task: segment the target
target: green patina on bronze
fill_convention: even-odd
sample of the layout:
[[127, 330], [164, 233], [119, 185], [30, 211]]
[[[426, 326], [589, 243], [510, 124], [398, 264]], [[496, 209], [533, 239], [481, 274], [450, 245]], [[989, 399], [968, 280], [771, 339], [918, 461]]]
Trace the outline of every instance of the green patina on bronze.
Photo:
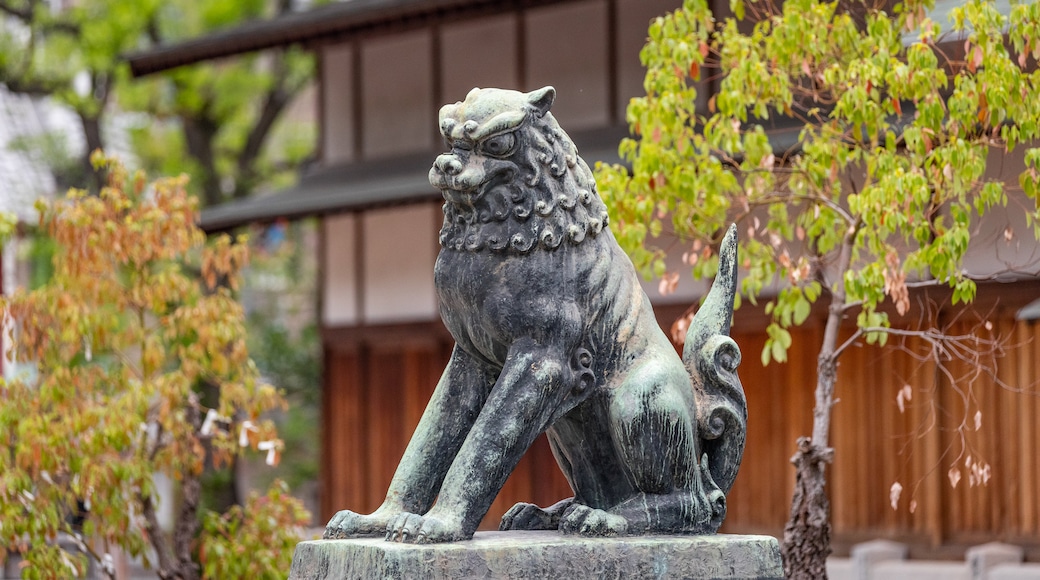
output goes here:
[[545, 509], [521, 502], [503, 516], [501, 530], [553, 530], [590, 536], [715, 533], [725, 517], [726, 499], [742, 457], [746, 427], [746, 402], [736, 372], [740, 350], [728, 336], [736, 287], [736, 235], [732, 227], [720, 248], [719, 275], [689, 329], [682, 359], [659, 327], [632, 264], [614, 240], [592, 174], [549, 111], [556, 92], [550, 86], [530, 93], [493, 89], [474, 89], [464, 101], [441, 108], [440, 127], [452, 150], [437, 157], [429, 181], [444, 194], [445, 205], [435, 277], [441, 315], [457, 345], [392, 480], [385, 502], [370, 515], [341, 510], [327, 525], [325, 539], [382, 535], [390, 541], [429, 543], [470, 539], [515, 465], [538, 435], [545, 431], [557, 460], [575, 495]]

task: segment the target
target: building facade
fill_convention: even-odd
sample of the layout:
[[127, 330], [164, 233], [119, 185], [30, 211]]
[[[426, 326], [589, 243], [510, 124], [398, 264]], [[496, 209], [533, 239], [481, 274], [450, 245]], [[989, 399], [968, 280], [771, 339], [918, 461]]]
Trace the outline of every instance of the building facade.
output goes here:
[[[439, 321], [432, 281], [442, 203], [425, 176], [441, 145], [435, 118], [440, 105], [462, 99], [476, 85], [530, 90], [553, 84], [559, 94], [552, 110], [587, 162], [618, 161], [617, 143], [626, 133], [625, 108], [629, 98], [642, 94], [643, 73], [638, 56], [651, 18], [679, 6], [676, 0], [467, 1], [463, 0], [352, 0], [130, 58], [137, 74], [289, 43], [306, 43], [318, 57], [319, 164], [289, 191], [206, 210], [202, 226], [213, 232], [255, 221], [320, 216], [320, 310], [324, 345], [322, 519], [343, 508], [366, 512], [378, 506], [404, 448], [451, 351], [452, 340]], [[834, 459], [830, 486], [837, 551], [860, 540], [883, 537], [909, 542], [913, 555], [957, 555], [965, 546], [998, 539], [1023, 545], [1031, 559], [1040, 559], [1040, 468], [1035, 451], [1038, 443], [1040, 349], [1035, 322], [1018, 318], [1023, 306], [1040, 296], [1040, 281], [1028, 278], [981, 286], [975, 310], [991, 323], [993, 337], [1004, 337], [1003, 349], [993, 360], [998, 374], [977, 376], [969, 396], [950, 386], [941, 368], [897, 349], [853, 348], [842, 358], [833, 426]], [[733, 335], [745, 355], [740, 373], [749, 401], [749, 434], [744, 464], [730, 497], [726, 531], [781, 535], [794, 485], [790, 457], [797, 437], [810, 433], [816, 362], [823, 312], [796, 330], [788, 364], [763, 367], [759, 360], [767, 318], [762, 310], [746, 305], [736, 314]], [[570, 494], [543, 437], [532, 447], [492, 507], [484, 526], [496, 528], [498, 517], [517, 500], [548, 505]], [[677, 292], [664, 298], [648, 285], [660, 322], [667, 328], [705, 289], [685, 279]], [[952, 484], [948, 473], [954, 457], [962, 465], [968, 456], [992, 466], [987, 485]], [[939, 317], [954, 330], [969, 325], [970, 315], [949, 307]], [[977, 408], [985, 411], [978, 430], [956, 429]], [[994, 241], [972, 258], [980, 265], [993, 264]], [[971, 374], [969, 362], [950, 360], [946, 366], [956, 376]], [[897, 481], [905, 490], [895, 510], [890, 504], [890, 490]], [[942, 296], [919, 294], [913, 298], [942, 304]], [[994, 165], [1010, 173], [1019, 159]], [[1028, 257], [1035, 247], [1016, 246], [1013, 251]], [[916, 399], [898, 398], [908, 384]]]

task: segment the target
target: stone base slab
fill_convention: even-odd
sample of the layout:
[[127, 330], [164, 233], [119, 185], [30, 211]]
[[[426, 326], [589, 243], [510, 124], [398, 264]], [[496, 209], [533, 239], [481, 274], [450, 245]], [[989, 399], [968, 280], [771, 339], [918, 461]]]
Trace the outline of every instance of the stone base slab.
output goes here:
[[727, 535], [701, 536], [653, 536], [610, 538], [588, 538], [563, 535], [555, 531], [478, 532], [473, 540], [445, 544], [417, 545], [386, 542], [382, 538], [306, 541], [296, 545], [289, 580], [360, 579], [459, 579], [478, 578], [499, 579], [598, 578], [711, 579], [783, 579], [783, 573], [778, 541], [769, 536]]

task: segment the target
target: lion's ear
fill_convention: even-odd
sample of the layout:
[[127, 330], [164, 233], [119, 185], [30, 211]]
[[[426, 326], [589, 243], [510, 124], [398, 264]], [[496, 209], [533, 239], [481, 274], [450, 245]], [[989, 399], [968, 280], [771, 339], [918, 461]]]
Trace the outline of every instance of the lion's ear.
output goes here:
[[554, 87], [548, 86], [531, 92], [527, 94], [528, 101], [536, 111], [538, 117], [544, 116], [549, 110], [554, 101], [556, 94]]

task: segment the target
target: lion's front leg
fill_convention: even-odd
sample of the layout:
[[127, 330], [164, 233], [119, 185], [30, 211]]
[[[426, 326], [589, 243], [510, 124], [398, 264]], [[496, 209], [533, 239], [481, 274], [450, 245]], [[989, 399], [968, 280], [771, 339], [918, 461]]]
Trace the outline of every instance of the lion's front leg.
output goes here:
[[401, 518], [387, 529], [388, 539], [403, 541], [443, 542], [471, 538], [474, 532], [508, 477], [526, 450], [558, 414], [572, 390], [573, 376], [567, 358], [568, 349], [538, 347], [532, 340], [524, 339], [512, 345], [501, 375], [446, 475], [436, 504], [426, 515]]
[[430, 508], [453, 459], [462, 445], [495, 382], [495, 372], [456, 346], [441, 378], [396, 470], [383, 504], [372, 514], [365, 515], [346, 510], [340, 511], [330, 520], [323, 537], [327, 539], [385, 535], [388, 526], [397, 520], [401, 513], [423, 513]]

